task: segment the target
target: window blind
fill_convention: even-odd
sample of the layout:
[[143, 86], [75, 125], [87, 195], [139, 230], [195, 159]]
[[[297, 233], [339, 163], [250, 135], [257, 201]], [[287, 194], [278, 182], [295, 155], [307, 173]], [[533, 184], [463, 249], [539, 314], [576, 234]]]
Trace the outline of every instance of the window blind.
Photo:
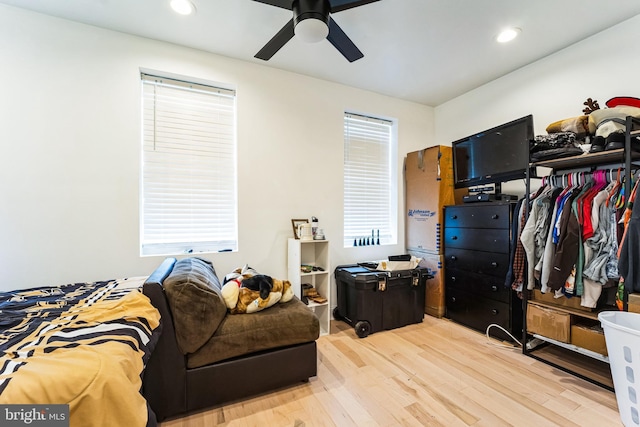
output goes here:
[[397, 212], [396, 166], [392, 133], [393, 122], [385, 120], [347, 113], [344, 117], [344, 247], [352, 246], [362, 238], [372, 237], [372, 229], [377, 243], [379, 233], [380, 244], [395, 244], [397, 240], [396, 236]]
[[149, 75], [142, 73], [143, 115], [141, 206], [141, 255], [160, 255], [237, 250], [237, 179], [235, 126], [236, 122], [235, 91]]

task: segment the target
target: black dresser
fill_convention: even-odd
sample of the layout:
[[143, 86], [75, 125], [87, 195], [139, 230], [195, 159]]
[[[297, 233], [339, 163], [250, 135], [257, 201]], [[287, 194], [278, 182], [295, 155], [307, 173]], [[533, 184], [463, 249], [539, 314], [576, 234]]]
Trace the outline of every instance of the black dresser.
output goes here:
[[[444, 240], [446, 316], [452, 320], [483, 332], [489, 324], [501, 325], [519, 340], [522, 338], [522, 326], [523, 322], [522, 301], [510, 287], [504, 285], [509, 266], [511, 243], [511, 228], [515, 203], [490, 202], [488, 203], [473, 203], [445, 207], [444, 224]], [[498, 328], [491, 328], [489, 335], [504, 339], [511, 339]]]

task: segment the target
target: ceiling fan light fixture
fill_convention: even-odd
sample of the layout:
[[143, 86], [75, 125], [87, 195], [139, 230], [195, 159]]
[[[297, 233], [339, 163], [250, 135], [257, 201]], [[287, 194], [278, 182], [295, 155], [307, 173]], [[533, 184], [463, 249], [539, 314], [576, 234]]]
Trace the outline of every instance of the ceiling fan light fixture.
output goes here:
[[267, 61], [288, 42], [295, 37], [307, 42], [317, 42], [325, 39], [332, 45], [350, 62], [354, 62], [364, 56], [353, 42], [330, 16], [330, 14], [368, 4], [380, 0], [255, 0], [255, 1], [273, 6], [291, 10], [294, 17], [284, 25], [258, 52], [254, 57]]
[[499, 33], [497, 37], [496, 36], [496, 41], [500, 43], [506, 43], [513, 40], [514, 39], [521, 33], [521, 29], [520, 28], [512, 27], [513, 28], [508, 28]]
[[305, 42], [310, 43], [316, 43], [326, 39], [329, 33], [329, 29], [326, 23], [322, 20], [315, 18], [308, 18], [297, 22], [295, 26], [295, 35]]
[[183, 15], [189, 15], [195, 12], [196, 9], [194, 4], [188, 0], [171, 0], [170, 5], [173, 10], [177, 13]]

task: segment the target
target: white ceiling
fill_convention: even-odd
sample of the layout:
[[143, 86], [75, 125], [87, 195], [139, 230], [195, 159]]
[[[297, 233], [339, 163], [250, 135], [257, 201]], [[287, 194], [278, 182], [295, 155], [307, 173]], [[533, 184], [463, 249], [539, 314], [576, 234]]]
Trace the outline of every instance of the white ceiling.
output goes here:
[[[316, 44], [306, 44], [294, 38], [266, 62], [253, 57], [292, 16], [290, 11], [250, 0], [192, 0], [197, 8], [197, 14], [185, 17], [176, 14], [169, 8], [169, 0], [0, 0], [2, 3], [100, 27], [173, 43], [344, 84], [428, 105], [435, 106], [612, 26], [640, 13], [640, 0], [473, 0], [383, 0], [334, 14], [333, 18], [366, 56], [351, 64], [326, 40]], [[507, 46], [496, 43], [493, 38], [507, 25], [522, 28], [521, 36]]]

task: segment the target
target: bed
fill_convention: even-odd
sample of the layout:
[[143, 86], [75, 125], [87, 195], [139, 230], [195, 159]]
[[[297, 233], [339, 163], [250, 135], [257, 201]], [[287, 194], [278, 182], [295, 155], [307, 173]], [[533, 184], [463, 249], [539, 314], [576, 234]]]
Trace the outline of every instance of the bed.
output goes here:
[[70, 426], [153, 426], [158, 423], [141, 392], [143, 371], [160, 335], [160, 314], [141, 290], [146, 277], [134, 278], [26, 289], [0, 293], [0, 404], [69, 404]]

